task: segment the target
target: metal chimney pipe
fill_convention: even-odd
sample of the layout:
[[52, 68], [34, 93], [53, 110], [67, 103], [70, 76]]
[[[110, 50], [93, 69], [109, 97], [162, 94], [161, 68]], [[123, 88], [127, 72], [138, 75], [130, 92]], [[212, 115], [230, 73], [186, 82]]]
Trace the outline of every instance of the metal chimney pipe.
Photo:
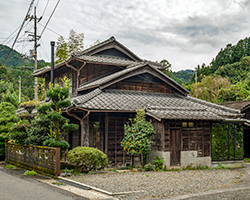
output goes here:
[[51, 46], [51, 85], [52, 83], [54, 87], [54, 50], [55, 42], [53, 41], [50, 42]]

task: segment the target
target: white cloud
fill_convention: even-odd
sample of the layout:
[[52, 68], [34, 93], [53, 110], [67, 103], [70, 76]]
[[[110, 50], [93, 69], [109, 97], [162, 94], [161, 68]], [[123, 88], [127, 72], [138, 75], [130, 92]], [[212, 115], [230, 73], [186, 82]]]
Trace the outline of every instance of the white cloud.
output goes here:
[[[156, 0], [152, 1], [148, 0], [129, 0], [125, 1], [111, 0], [93, 1], [84, 0], [82, 1], [76, 0], [70, 1], [61, 1], [48, 27], [66, 37], [68, 37], [69, 30], [74, 29], [76, 32], [85, 34], [85, 44], [89, 45], [98, 39], [101, 41], [106, 39], [113, 35], [135, 53], [145, 59], [158, 60], [167, 59], [172, 63], [172, 67], [174, 71], [188, 68], [192, 68], [204, 62], [207, 64], [215, 57], [219, 50], [229, 43], [235, 44], [238, 40], [249, 36], [249, 25], [250, 19], [249, 15], [250, 5], [250, 0], [212, 0], [208, 1], [204, 0], [191, 0], [187, 1], [183, 0]], [[0, 22], [1, 28], [0, 33], [1, 37], [5, 38], [21, 24], [29, 5], [26, 0], [12, 0], [2, 1], [0, 16]], [[42, 39], [43, 43], [48, 55], [50, 54], [49, 40], [57, 40], [58, 36], [46, 29]], [[41, 23], [45, 24], [57, 1], [58, 0], [50, 0], [47, 11]], [[41, 16], [47, 0], [40, 0], [37, 10]], [[48, 60], [40, 47], [38, 48], [43, 59]], [[22, 51], [22, 47], [19, 47], [18, 51]], [[42, 27], [38, 26], [40, 32]]]

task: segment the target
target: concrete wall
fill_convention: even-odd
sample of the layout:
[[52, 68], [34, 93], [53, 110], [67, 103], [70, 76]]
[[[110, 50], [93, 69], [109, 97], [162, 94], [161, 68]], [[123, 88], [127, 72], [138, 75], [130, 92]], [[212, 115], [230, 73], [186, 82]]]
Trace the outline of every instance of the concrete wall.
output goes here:
[[219, 167], [219, 163], [225, 167], [230, 168], [242, 168], [243, 166], [243, 160], [238, 160], [234, 161], [213, 161], [211, 165], [213, 169], [214, 168]]
[[181, 151], [181, 165], [182, 167], [186, 167], [187, 165], [198, 166], [198, 165], [211, 167], [211, 157], [197, 157], [197, 151]]
[[157, 156], [164, 159], [164, 164], [162, 165], [166, 165], [167, 168], [170, 168], [170, 152], [156, 151], [151, 151], [149, 155], [149, 162], [152, 163], [153, 163], [154, 157]]
[[[181, 151], [181, 167], [186, 167], [187, 165], [198, 166], [198, 165], [211, 167], [211, 157], [197, 157], [197, 151]], [[152, 163], [153, 163], [153, 159], [156, 155], [157, 156], [164, 159], [164, 166], [165, 164], [167, 168], [170, 168], [170, 152], [156, 151], [151, 151], [149, 155], [149, 162]]]

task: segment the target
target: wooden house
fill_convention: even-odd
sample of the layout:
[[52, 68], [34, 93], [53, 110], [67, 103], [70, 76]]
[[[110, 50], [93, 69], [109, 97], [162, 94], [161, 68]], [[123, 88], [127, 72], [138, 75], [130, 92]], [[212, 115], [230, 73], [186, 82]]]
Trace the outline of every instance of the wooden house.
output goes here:
[[[174, 166], [185, 166], [189, 164], [199, 164], [211, 166], [211, 128], [212, 123], [222, 121], [226, 118], [236, 118], [242, 116], [239, 110], [228, 108], [191, 97], [186, 89], [162, 72], [164, 68], [161, 64], [141, 59], [113, 37], [107, 40], [87, 49], [83, 51], [72, 54], [71, 58], [55, 66], [55, 82], [60, 84], [60, 78], [66, 76], [72, 79], [71, 98], [73, 107], [67, 108], [65, 113], [72, 122], [80, 125], [79, 130], [71, 133], [66, 137], [72, 148], [78, 146], [88, 146], [95, 147], [106, 153], [110, 162], [115, 166], [125, 166], [131, 164], [131, 156], [122, 150], [120, 143], [124, 135], [124, 125], [129, 119], [134, 116], [138, 108], [143, 108], [149, 120], [151, 119], [156, 131], [151, 150], [150, 159], [155, 156], [163, 157], [167, 167]], [[46, 88], [47, 90], [50, 79], [50, 67], [45, 67], [34, 72], [33, 76], [45, 78]]]
[[222, 103], [219, 105], [222, 105], [229, 108], [240, 110], [240, 111], [243, 115], [243, 118], [247, 120], [246, 121], [244, 124], [243, 129], [243, 137], [244, 157], [250, 157], [250, 100], [245, 100], [241, 101], [235, 101]]

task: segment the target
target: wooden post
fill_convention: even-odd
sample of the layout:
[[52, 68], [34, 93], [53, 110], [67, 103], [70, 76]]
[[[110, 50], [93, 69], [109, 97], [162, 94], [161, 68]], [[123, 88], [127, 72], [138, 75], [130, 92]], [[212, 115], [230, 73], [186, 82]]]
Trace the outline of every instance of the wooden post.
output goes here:
[[83, 142], [84, 130], [84, 125], [83, 121], [80, 121], [81, 131], [81, 146], [83, 146]]
[[56, 167], [55, 171], [56, 169], [56, 175], [55, 173], [56, 177], [60, 176], [60, 148], [56, 148], [56, 166], [54, 167]]
[[164, 121], [162, 121], [162, 129], [161, 127], [162, 132], [161, 137], [161, 142], [162, 150], [164, 153], [165, 149], [165, 128]]
[[115, 120], [115, 166], [117, 166], [117, 117]]
[[108, 158], [108, 126], [109, 120], [108, 115], [106, 112], [105, 119], [105, 152], [107, 155]]
[[5, 160], [7, 160], [7, 148], [8, 142], [7, 141], [9, 140], [5, 140]]

